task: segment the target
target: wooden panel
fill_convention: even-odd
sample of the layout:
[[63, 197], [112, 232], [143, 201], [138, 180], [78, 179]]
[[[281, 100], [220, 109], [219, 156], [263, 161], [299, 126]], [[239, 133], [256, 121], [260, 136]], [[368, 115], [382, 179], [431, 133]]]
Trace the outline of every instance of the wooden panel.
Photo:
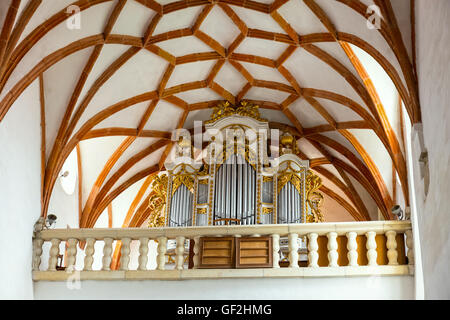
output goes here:
[[199, 264], [198, 268], [234, 268], [234, 243], [235, 239], [232, 237], [201, 237], [200, 240], [200, 255]]
[[195, 243], [194, 239], [189, 239], [189, 248], [188, 265], [188, 269], [193, 269], [194, 267], [194, 249]]
[[208, 249], [228, 249], [230, 244], [228, 238], [226, 239], [228, 240], [221, 240], [221, 238], [213, 238], [218, 240], [203, 241], [203, 248]]
[[242, 237], [240, 238], [236, 238], [236, 268], [271, 268], [273, 264], [272, 259], [272, 237]]

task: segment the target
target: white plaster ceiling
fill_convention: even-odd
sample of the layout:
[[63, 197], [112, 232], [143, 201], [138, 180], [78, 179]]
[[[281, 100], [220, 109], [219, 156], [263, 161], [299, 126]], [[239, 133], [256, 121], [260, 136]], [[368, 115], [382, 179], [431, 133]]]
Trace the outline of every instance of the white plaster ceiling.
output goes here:
[[[338, 32], [345, 33], [361, 38], [386, 58], [397, 73], [402, 85], [406, 87], [406, 81], [398, 60], [389, 44], [377, 30], [368, 30], [364, 17], [342, 1], [318, 0], [313, 1], [289, 0], [269, 13], [271, 6], [280, 3], [267, 0], [251, 1], [243, 7], [239, 1], [198, 2], [180, 1], [179, 9], [174, 9], [177, 1], [156, 1], [130, 0], [106, 0], [88, 7], [81, 12], [81, 30], [68, 30], [64, 19], [44, 33], [20, 59], [0, 92], [0, 101], [16, 89], [28, 73], [46, 57], [86, 37], [102, 35], [114, 10], [124, 4], [105, 42], [99, 42], [100, 53], [89, 70], [71, 116], [80, 108], [90, 91], [95, 93], [67, 136], [76, 139], [78, 131], [94, 117], [107, 108], [149, 93], [155, 93], [150, 99], [144, 98], [94, 125], [90, 130], [111, 130], [121, 128], [137, 130], [153, 101], [157, 104], [141, 129], [150, 135], [154, 131], [171, 133], [178, 125], [192, 129], [194, 121], [208, 120], [212, 110], [201, 108], [201, 103], [227, 99], [228, 95], [222, 95], [212, 88], [212, 84], [220, 86], [231, 96], [263, 103], [261, 115], [274, 123], [282, 123], [297, 131], [316, 132], [334, 140], [345, 147], [367, 166], [364, 159], [339, 130], [349, 130], [373, 159], [389, 190], [392, 190], [392, 160], [384, 145], [364, 119], [343, 102], [342, 98], [349, 99], [376, 122], [376, 116], [347, 78], [303, 47], [297, 44], [287, 30], [293, 30], [301, 40], [328, 34], [329, 30], [308, 5], [312, 2], [320, 6]], [[45, 100], [47, 155], [48, 160], [66, 109], [78, 81], [94, 50], [92, 45], [54, 61], [43, 73]], [[92, 138], [81, 142], [83, 166], [83, 199], [86, 200], [97, 177], [126, 136]], [[354, 50], [369, 73], [380, 96], [398, 138], [400, 133], [396, 106], [393, 100], [398, 94], [392, 80], [371, 56], [352, 44]], [[72, 1], [47, 0], [39, 6], [22, 32], [17, 47], [39, 26], [55, 15], [61, 14]], [[331, 56], [364, 87], [363, 81], [338, 41], [321, 39], [311, 44]], [[108, 172], [106, 182], [128, 160], [151, 144], [158, 141], [160, 137], [141, 136], [133, 141]], [[159, 164], [164, 153], [165, 145], [141, 160], [120, 176], [112, 189], [127, 181], [144, 169]], [[411, 48], [410, 23], [404, 10], [409, 8], [407, 0], [396, 1], [393, 5], [407, 50]], [[325, 157], [306, 137], [298, 140], [299, 149], [311, 160]], [[141, 47], [115, 70], [118, 61], [128, 53], [134, 43], [142, 43], [148, 28], [154, 26], [146, 48]], [[319, 90], [323, 95], [313, 97], [330, 117], [326, 117], [302, 96], [304, 88], [314, 93]], [[361, 185], [354, 181], [359, 192], [373, 212], [376, 205]], [[356, 166], [338, 151], [323, 145], [330, 155], [345, 162], [357, 170]], [[120, 196], [122, 202], [130, 204], [137, 191], [135, 182], [132, 191]], [[193, 28], [203, 13], [207, 13], [196, 34]], [[338, 194], [344, 194], [325, 178], [324, 183]], [[282, 105], [293, 95], [298, 97], [283, 111]], [[333, 165], [329, 163], [328, 168], [338, 179], [343, 180]], [[19, 17], [29, 1], [23, 0], [18, 11]], [[362, 6], [374, 4], [371, 0], [358, 1]], [[220, 70], [209, 79], [213, 71], [223, 62]], [[169, 97], [163, 96], [165, 90], [174, 90]], [[243, 90], [252, 80], [261, 81]], [[292, 48], [296, 49], [284, 59], [283, 55]], [[365, 121], [368, 129], [357, 129]], [[275, 13], [287, 24], [280, 24]], [[338, 125], [330, 124], [330, 118]], [[247, 30], [245, 35], [242, 24]]]

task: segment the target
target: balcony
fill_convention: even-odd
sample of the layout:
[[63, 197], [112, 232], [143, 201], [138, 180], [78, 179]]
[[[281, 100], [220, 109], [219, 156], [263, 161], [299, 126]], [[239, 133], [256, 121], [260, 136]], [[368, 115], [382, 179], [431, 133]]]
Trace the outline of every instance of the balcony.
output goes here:
[[[79, 280], [185, 280], [247, 278], [310, 278], [333, 277], [400, 276], [410, 276], [414, 274], [414, 262], [411, 225], [410, 221], [377, 221], [373, 222], [288, 224], [280, 225], [272, 225], [185, 227], [106, 229], [48, 229], [35, 232], [33, 255], [33, 281], [66, 281], [76, 273]], [[271, 237], [270, 258], [272, 267], [222, 268], [200, 268], [201, 249], [199, 244], [202, 237], [223, 237], [229, 238], [256, 237]], [[112, 270], [111, 265], [113, 258], [114, 246], [120, 240], [120, 258], [117, 270]], [[194, 244], [191, 250], [186, 249], [186, 240], [193, 240]], [[170, 247], [171, 243], [175, 244], [172, 251]], [[63, 256], [62, 262], [57, 258]]]

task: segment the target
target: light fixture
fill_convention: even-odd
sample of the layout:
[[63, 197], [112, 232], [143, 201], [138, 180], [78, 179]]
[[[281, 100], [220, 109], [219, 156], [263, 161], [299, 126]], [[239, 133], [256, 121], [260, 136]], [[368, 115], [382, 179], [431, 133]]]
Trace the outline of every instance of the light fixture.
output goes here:
[[49, 229], [55, 226], [57, 218], [57, 216], [53, 214], [49, 214], [46, 219], [45, 222], [45, 226], [48, 230]]
[[60, 177], [64, 177], [64, 178], [68, 176], [69, 175], [69, 171], [67, 170], [60, 174]]
[[75, 192], [78, 173], [78, 162], [77, 157], [76, 150], [74, 149], [64, 163], [58, 175], [58, 179], [63, 192], [67, 195], [72, 196]]
[[400, 205], [394, 205], [391, 209], [391, 213], [398, 218], [396, 219], [399, 220], [403, 220], [404, 218], [404, 216], [402, 208], [401, 209]]

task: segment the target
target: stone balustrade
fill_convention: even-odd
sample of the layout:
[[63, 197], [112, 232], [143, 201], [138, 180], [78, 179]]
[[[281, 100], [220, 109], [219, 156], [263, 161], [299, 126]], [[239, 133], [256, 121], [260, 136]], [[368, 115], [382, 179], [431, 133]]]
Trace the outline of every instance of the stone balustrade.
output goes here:
[[[411, 225], [410, 221], [375, 221], [369, 222], [298, 224], [168, 228], [80, 229], [55, 229], [36, 232], [33, 245], [33, 280], [62, 281], [68, 279], [74, 272], [78, 272], [81, 280], [146, 279], [192, 279], [215, 278], [282, 277], [360, 276], [381, 275], [413, 275], [413, 254]], [[213, 237], [271, 236], [273, 245], [273, 268], [238, 269], [198, 269], [199, 259], [199, 239], [204, 236]], [[168, 268], [166, 256], [168, 248], [168, 240], [176, 240], [174, 267]], [[118, 270], [111, 270], [114, 243], [121, 240], [120, 260]], [[193, 255], [191, 269], [186, 262], [185, 240], [192, 239], [195, 243], [191, 251]], [[130, 269], [131, 242], [138, 242], [136, 268]], [[148, 270], [150, 240], [155, 242], [156, 249], [152, 257], [155, 261], [155, 268]], [[288, 260], [283, 266], [280, 242], [281, 238], [288, 239], [286, 256]], [[301, 261], [299, 241], [303, 239], [306, 244], [306, 261]], [[64, 258], [64, 268], [58, 268], [57, 263], [62, 254]], [[103, 250], [96, 250], [95, 245], [103, 242]], [[97, 269], [92, 267], [97, 258]], [[78, 257], [84, 252], [84, 260]], [[49, 262], [44, 266], [44, 259]]]

